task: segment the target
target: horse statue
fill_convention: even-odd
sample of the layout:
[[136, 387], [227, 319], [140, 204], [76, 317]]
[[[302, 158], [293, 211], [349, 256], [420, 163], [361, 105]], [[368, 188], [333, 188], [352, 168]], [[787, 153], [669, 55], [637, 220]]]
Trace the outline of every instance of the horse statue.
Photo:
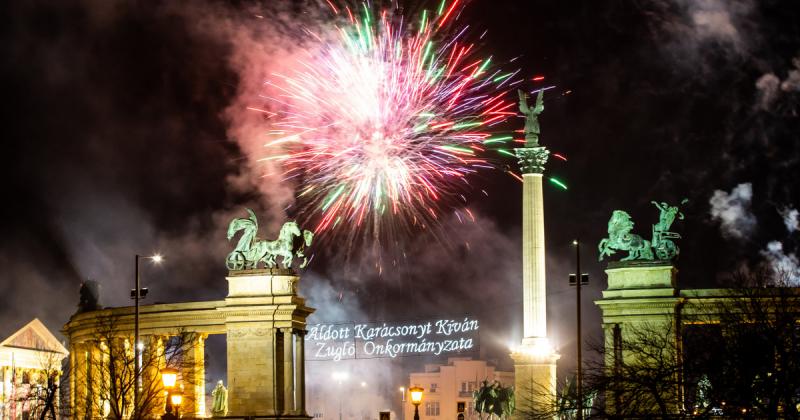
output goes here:
[[[678, 256], [680, 250], [673, 240], [682, 238], [678, 233], [669, 231], [675, 220], [684, 220], [684, 215], [677, 206], [672, 206], [665, 202], [657, 202], [650, 202], [660, 211], [658, 223], [652, 225], [652, 237], [650, 241], [644, 239], [638, 235], [630, 233], [634, 225], [629, 214], [621, 210], [614, 210], [608, 224], [608, 238], [602, 239], [598, 246], [600, 262], [606, 256], [614, 254], [616, 250], [630, 251], [628, 256], [620, 260], [625, 261], [638, 259], [643, 260], [652, 260], [656, 257], [660, 260], [671, 260]], [[680, 204], [686, 204], [689, 200], [683, 199]]]
[[620, 210], [614, 210], [611, 218], [608, 223], [608, 238], [603, 238], [597, 247], [600, 253], [599, 258], [601, 262], [604, 256], [609, 256], [615, 253], [615, 249], [629, 252], [628, 256], [620, 260], [625, 261], [637, 259], [653, 260], [654, 256], [650, 241], [644, 239], [638, 235], [630, 233], [633, 228], [634, 224], [630, 216], [627, 212]]
[[[271, 241], [261, 240], [257, 237], [258, 225], [257, 219], [252, 209], [246, 209], [249, 214], [249, 218], [236, 218], [230, 222], [226, 237], [230, 241], [238, 232], [243, 231], [235, 249], [229, 254], [226, 260], [227, 267], [231, 270], [256, 269], [261, 261], [268, 268], [281, 267], [285, 269], [290, 268], [295, 257], [305, 259], [300, 268], [304, 268], [308, 262], [305, 255], [305, 248], [311, 245], [313, 233], [309, 231], [302, 232], [295, 221], [287, 221], [281, 228], [277, 239]], [[303, 236], [303, 243], [296, 252], [294, 245], [294, 238]], [[280, 264], [276, 257], [282, 257]]]
[[310, 246], [312, 242], [314, 234], [308, 230], [303, 230], [303, 241], [299, 248], [296, 252], [296, 258], [302, 258], [303, 262], [299, 266], [301, 269], [306, 267], [309, 261], [305, 253], [306, 248]]

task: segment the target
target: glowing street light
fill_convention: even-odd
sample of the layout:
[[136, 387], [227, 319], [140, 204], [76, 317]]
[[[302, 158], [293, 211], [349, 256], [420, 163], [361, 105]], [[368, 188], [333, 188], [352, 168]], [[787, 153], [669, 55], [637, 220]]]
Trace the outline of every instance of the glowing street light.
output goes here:
[[332, 374], [332, 378], [337, 381], [338, 384], [340, 385], [349, 378], [349, 376], [347, 372], [343, 372], [337, 371]]
[[149, 259], [159, 265], [163, 259], [161, 255], [157, 254], [148, 257], [135, 254], [135, 275], [134, 288], [131, 292], [131, 297], [135, 302], [135, 314], [134, 325], [135, 329], [134, 346], [135, 371], [134, 374], [134, 409], [138, 408], [140, 385], [141, 362], [140, 357], [143, 345], [141, 345], [139, 338], [139, 300], [146, 297], [148, 289], [140, 287], [139, 262], [141, 258]]
[[161, 370], [161, 376], [163, 387], [169, 390], [175, 387], [177, 380], [177, 370], [170, 368], [165, 368]]
[[339, 420], [342, 420], [342, 393], [341, 384], [349, 378], [349, 374], [346, 372], [337, 371], [332, 373], [332, 379], [336, 380], [339, 386]]
[[[178, 414], [178, 408], [182, 401], [182, 395], [178, 392], [173, 393], [173, 389], [176, 387], [178, 370], [171, 368], [165, 368], [160, 371], [162, 383], [164, 387], [167, 391], [166, 392], [168, 400], [166, 406], [166, 413], [171, 414], [174, 410], [176, 418]], [[163, 418], [167, 418], [170, 416], [165, 416]]]
[[182, 394], [178, 393], [177, 393], [170, 395], [170, 400], [173, 406], [176, 407], [176, 416], [177, 414], [177, 407], [181, 407], [180, 406], [182, 402]]
[[417, 386], [415, 386], [408, 389], [411, 395], [411, 401], [415, 408], [414, 416], [414, 420], [419, 420], [419, 412], [418, 408], [422, 400], [424, 389]]

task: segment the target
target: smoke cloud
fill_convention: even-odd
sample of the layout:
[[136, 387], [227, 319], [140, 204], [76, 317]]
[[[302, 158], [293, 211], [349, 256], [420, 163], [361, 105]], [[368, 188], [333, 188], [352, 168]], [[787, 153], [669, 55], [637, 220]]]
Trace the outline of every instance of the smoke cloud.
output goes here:
[[800, 92], [800, 58], [795, 58], [791, 60], [793, 67], [788, 70], [786, 77], [782, 80], [774, 72], [766, 73], [757, 80], [755, 85], [757, 90], [757, 108], [766, 111], [773, 111], [779, 100], [790, 94]]
[[775, 102], [778, 98], [781, 81], [774, 73], [769, 73], [760, 77], [756, 82], [756, 87], [758, 92], [757, 103], [758, 108], [765, 110], [770, 110]]
[[748, 238], [752, 234], [756, 227], [756, 219], [751, 210], [752, 192], [752, 183], [742, 183], [733, 188], [730, 193], [720, 190], [715, 190], [709, 202], [711, 206], [710, 212], [712, 219], [719, 221], [722, 234], [727, 238], [742, 239]]
[[794, 208], [788, 207], [779, 211], [783, 219], [783, 221], [789, 234], [799, 230], [800, 226], [800, 212]]
[[800, 262], [794, 253], [786, 253], [783, 248], [783, 244], [779, 241], [772, 241], [767, 244], [766, 249], [761, 252], [772, 272], [775, 280], [782, 281], [787, 281], [795, 285], [800, 285]]
[[729, 44], [738, 50], [744, 49], [744, 43], [742, 35], [736, 26], [736, 22], [749, 15], [753, 6], [748, 2], [735, 2], [716, 0], [692, 0], [684, 2], [691, 20], [691, 28], [699, 39], [705, 41], [715, 41]]

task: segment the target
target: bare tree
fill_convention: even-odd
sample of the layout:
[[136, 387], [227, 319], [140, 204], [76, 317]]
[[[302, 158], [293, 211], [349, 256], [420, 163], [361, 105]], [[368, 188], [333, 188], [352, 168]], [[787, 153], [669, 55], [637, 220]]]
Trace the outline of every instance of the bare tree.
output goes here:
[[[678, 343], [671, 322], [657, 323], [626, 324], [622, 339], [610, 350], [603, 344], [591, 343], [590, 348], [604, 356], [596, 360], [589, 360], [585, 369], [585, 382], [584, 389], [599, 396], [599, 403], [592, 407], [598, 415], [605, 417], [656, 417], [669, 418], [680, 412], [680, 394], [681, 362]], [[606, 353], [613, 350], [613, 354]]]
[[[171, 334], [157, 337], [153, 336], [144, 344], [141, 352], [140, 373], [136, 374], [133, 341], [129, 331], [120, 328], [120, 317], [109, 315], [98, 320], [93, 346], [87, 361], [88, 366], [80, 372], [75, 372], [76, 385], [84, 388], [85, 401], [75, 401], [82, 406], [83, 418], [106, 417], [117, 419], [139, 419], [159, 417], [164, 411], [165, 393], [160, 376], [161, 370], [168, 367], [177, 370], [180, 384], [188, 388], [195, 385], [194, 375], [188, 375], [183, 373], [193, 371], [195, 360], [190, 356], [200, 344], [198, 334], [184, 331], [177, 331]], [[137, 385], [139, 389], [138, 401], [134, 401], [134, 389]]]
[[[534, 383], [515, 391], [515, 397], [517, 402], [516, 417], [528, 420], [551, 420], [555, 419], [566, 420], [572, 420], [576, 418], [577, 410], [577, 390], [573, 377], [558, 385], [558, 391], [554, 398], [549, 387]], [[583, 418], [588, 418], [592, 412], [596, 394], [595, 390], [585, 390], [583, 398]]]
[[[699, 350], [687, 355], [687, 389], [698, 388], [699, 378], [706, 377], [708, 406], [728, 414], [749, 414], [769, 418], [799, 418], [797, 407], [800, 402], [800, 289], [793, 287], [788, 276], [765, 271], [739, 272], [734, 275], [734, 282], [741, 287], [729, 291], [729, 297], [713, 308], [709, 308], [709, 318], [717, 322], [695, 332], [702, 340]], [[688, 392], [686, 396], [691, 398], [694, 393]]]

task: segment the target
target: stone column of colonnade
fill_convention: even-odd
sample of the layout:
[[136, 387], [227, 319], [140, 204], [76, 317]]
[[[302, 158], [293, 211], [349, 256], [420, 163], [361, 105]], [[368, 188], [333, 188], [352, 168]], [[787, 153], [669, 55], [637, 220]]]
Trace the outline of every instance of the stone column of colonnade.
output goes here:
[[91, 341], [83, 341], [73, 345], [74, 357], [70, 359], [75, 362], [70, 367], [70, 371], [71, 383], [74, 387], [71, 393], [73, 402], [71, 406], [71, 416], [74, 418], [93, 418], [103, 415], [100, 412], [101, 405], [98, 400], [99, 396], [98, 387], [100, 383], [98, 378], [94, 374], [97, 370], [95, 365], [99, 355], [96, 342]]
[[[69, 357], [68, 368], [66, 373], [69, 379], [69, 384], [70, 390], [67, 403], [70, 408], [75, 408], [75, 393], [71, 391], [74, 390], [76, 385], [75, 375], [74, 375], [72, 370], [76, 365], [76, 346], [74, 343], [70, 343], [69, 350]], [[73, 414], [68, 411], [68, 415]]]
[[142, 354], [142, 382], [143, 390], [142, 395], [145, 395], [147, 400], [143, 411], [147, 411], [151, 415], [155, 417], [160, 417], [164, 412], [166, 404], [166, 396], [164, 392], [161, 377], [161, 370], [166, 367], [164, 352], [164, 344], [168, 336], [158, 335], [147, 335], [139, 338], [143, 344]]
[[70, 348], [70, 364], [69, 368], [70, 384], [70, 416], [76, 418], [86, 418], [85, 403], [87, 390], [85, 385], [86, 357], [85, 351], [83, 343], [78, 343], [72, 342]]
[[302, 416], [307, 416], [305, 405], [305, 397], [306, 393], [305, 386], [305, 354], [304, 352], [305, 330], [295, 330], [294, 338], [295, 342], [294, 353], [295, 365], [295, 414]]
[[282, 355], [278, 369], [282, 371], [281, 379], [283, 396], [282, 399], [282, 414], [295, 414], [295, 399], [294, 355], [293, 347], [294, 343], [293, 328], [280, 328], [282, 349]]
[[182, 375], [186, 383], [184, 387], [184, 399], [182, 404], [181, 411], [186, 416], [190, 414], [197, 418], [206, 416], [205, 391], [205, 362], [204, 355], [206, 334], [189, 335], [189, 338], [192, 342], [188, 344], [184, 356], [183, 365], [184, 369]]

